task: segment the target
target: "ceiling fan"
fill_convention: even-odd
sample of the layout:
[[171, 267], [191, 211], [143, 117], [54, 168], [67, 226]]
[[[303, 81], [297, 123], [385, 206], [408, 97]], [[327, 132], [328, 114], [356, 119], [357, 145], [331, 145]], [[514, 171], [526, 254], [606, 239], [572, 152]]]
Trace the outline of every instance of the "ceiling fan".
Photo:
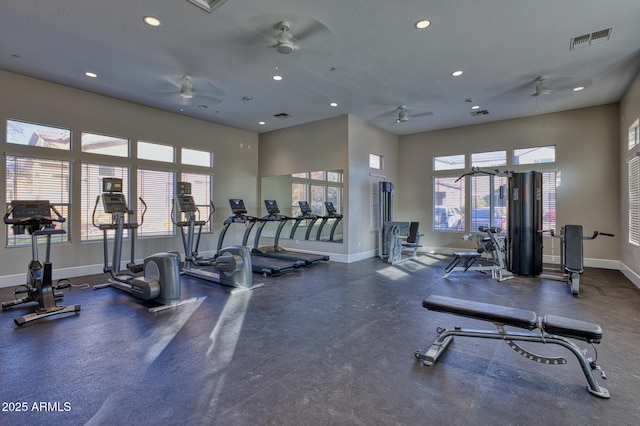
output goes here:
[[536, 81], [535, 91], [533, 95], [537, 97], [540, 96], [544, 95], [548, 95], [552, 93], [552, 90], [548, 83], [546, 78], [543, 76], [539, 76], [541, 77], [536, 78], [535, 83]]
[[[185, 74], [179, 77], [178, 75], [162, 77], [163, 82], [162, 84], [163, 88], [159, 89], [151, 89], [155, 92], [164, 93], [165, 95], [178, 100], [181, 106], [188, 106], [192, 100], [197, 100], [198, 104], [209, 106], [218, 104], [224, 100], [224, 92], [207, 79], [199, 78], [195, 78], [188, 74]], [[195, 85], [198, 89], [194, 89]], [[169, 87], [166, 86], [169, 82]]]
[[276, 37], [276, 42], [275, 46], [278, 53], [283, 54], [288, 54], [292, 53], [299, 48], [298, 40], [294, 38], [290, 30], [292, 25], [287, 21], [280, 21], [277, 26], [280, 31]]
[[180, 87], [180, 91], [179, 93], [182, 98], [189, 99], [193, 98], [194, 94], [192, 84], [192, 80], [191, 76], [187, 75], [183, 75], [182, 82]]
[[422, 117], [433, 116], [433, 112], [429, 111], [426, 111], [422, 113], [417, 114], [409, 115], [408, 110], [406, 105], [402, 105], [397, 108], [398, 114], [397, 118], [396, 123], [403, 123], [407, 122], [412, 118], [418, 118]]

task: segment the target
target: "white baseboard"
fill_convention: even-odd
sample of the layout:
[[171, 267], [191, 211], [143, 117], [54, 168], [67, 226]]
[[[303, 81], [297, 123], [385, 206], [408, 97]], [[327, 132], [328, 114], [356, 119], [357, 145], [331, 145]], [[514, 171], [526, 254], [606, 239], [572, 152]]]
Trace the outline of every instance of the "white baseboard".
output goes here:
[[620, 262], [620, 270], [636, 287], [640, 288], [640, 275], [639, 275], [635, 272], [626, 266], [624, 263]]

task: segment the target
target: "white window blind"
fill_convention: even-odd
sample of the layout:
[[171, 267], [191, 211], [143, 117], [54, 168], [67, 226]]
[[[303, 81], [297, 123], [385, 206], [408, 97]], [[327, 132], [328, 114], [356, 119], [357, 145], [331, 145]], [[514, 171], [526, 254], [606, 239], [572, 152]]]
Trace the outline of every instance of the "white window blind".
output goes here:
[[[138, 236], [142, 237], [151, 236], [169, 236], [174, 235], [174, 229], [171, 217], [171, 210], [173, 197], [174, 179], [174, 174], [171, 172], [139, 169], [137, 174], [138, 182], [138, 196], [144, 200], [148, 209], [144, 217], [144, 223], [138, 227]], [[139, 224], [142, 220], [142, 215], [144, 207], [140, 201], [137, 201], [136, 220]]]
[[629, 244], [636, 246], [640, 246], [640, 157], [634, 156], [628, 163], [628, 180], [629, 184], [628, 203], [629, 207], [628, 218], [628, 238]]
[[[60, 214], [66, 218], [66, 222], [56, 224], [56, 229], [70, 230], [69, 204], [70, 182], [70, 162], [66, 161], [14, 156], [6, 156], [6, 200], [7, 206], [13, 200], [47, 200], [56, 207]], [[7, 236], [7, 245], [9, 246], [31, 244], [31, 238], [28, 234], [20, 235], [13, 235], [10, 231]], [[71, 240], [68, 233], [63, 235], [53, 235], [51, 241], [56, 242]]]

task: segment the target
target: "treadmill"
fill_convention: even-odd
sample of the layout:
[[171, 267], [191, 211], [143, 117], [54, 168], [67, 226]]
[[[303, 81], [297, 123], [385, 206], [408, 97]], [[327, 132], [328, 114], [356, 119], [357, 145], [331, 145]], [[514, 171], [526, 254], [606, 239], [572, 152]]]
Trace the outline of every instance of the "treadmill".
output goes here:
[[301, 213], [300, 215], [294, 218], [290, 218], [295, 221], [292, 227], [290, 235], [290, 239], [294, 239], [297, 230], [302, 221], [307, 220], [307, 229], [305, 235], [305, 239], [308, 241], [313, 227], [319, 218], [319, 216], [312, 213], [311, 207], [309, 205], [307, 201], [299, 201], [298, 203], [300, 207]]
[[[224, 220], [223, 227], [219, 236], [217, 250], [219, 254], [223, 247], [223, 240], [230, 225], [234, 223], [243, 223], [246, 227], [242, 242], [242, 246], [246, 246], [251, 231], [259, 218], [247, 215], [247, 211], [242, 199], [230, 199], [229, 202], [233, 215]], [[274, 276], [291, 271], [304, 265], [305, 263], [301, 261], [295, 261], [263, 256], [262, 254], [251, 252], [252, 271], [266, 276], [270, 275]]]
[[322, 220], [318, 228], [316, 236], [316, 240], [321, 241], [326, 241], [328, 240], [322, 240], [321, 237], [322, 231], [324, 227], [330, 219], [334, 219], [333, 225], [332, 225], [328, 241], [333, 241], [335, 232], [338, 225], [343, 218], [343, 215], [338, 213], [335, 207], [332, 202], [326, 200], [325, 205], [327, 211], [327, 215], [321, 217]]
[[[286, 250], [278, 245], [281, 232], [283, 228], [288, 220], [297, 219], [287, 216], [281, 215], [276, 200], [264, 200], [267, 211], [267, 215], [258, 219], [260, 223], [255, 235], [253, 253], [263, 256], [294, 261], [299, 261], [304, 262], [304, 265], [308, 265], [329, 260], [329, 256], [309, 253], [298, 252]], [[265, 225], [272, 222], [280, 222], [274, 238], [274, 242], [273, 246], [259, 247], [259, 240]]]

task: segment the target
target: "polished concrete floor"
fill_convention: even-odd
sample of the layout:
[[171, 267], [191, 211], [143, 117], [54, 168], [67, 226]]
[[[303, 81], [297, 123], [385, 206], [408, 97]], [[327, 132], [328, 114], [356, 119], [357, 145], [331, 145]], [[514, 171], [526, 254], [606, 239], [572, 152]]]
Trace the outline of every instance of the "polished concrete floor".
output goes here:
[[[153, 425], [518, 425], [638, 425], [640, 417], [640, 290], [616, 270], [587, 269], [582, 278], [580, 295], [574, 298], [565, 284], [550, 280], [518, 277], [501, 283], [477, 272], [455, 273], [443, 280], [442, 271], [450, 259], [436, 255], [421, 255], [418, 259], [392, 266], [374, 258], [350, 264], [328, 262], [274, 278], [253, 277], [265, 287], [232, 295], [229, 289], [182, 276], [182, 298], [198, 297], [195, 302], [153, 315], [147, 311], [148, 304], [111, 288], [97, 291], [78, 287], [66, 292], [62, 305], [82, 304], [82, 310], [78, 315], [51, 317], [16, 328], [12, 319], [31, 310], [17, 307], [0, 313], [0, 386], [2, 398], [1, 425]], [[538, 344], [529, 348], [543, 355], [565, 351], [567, 365], [542, 365], [520, 356], [500, 340], [457, 338], [433, 367], [424, 366], [414, 358], [414, 351], [430, 345], [439, 326], [493, 329], [490, 323], [422, 309], [421, 300], [430, 293], [516, 307], [598, 323], [605, 332], [598, 349], [598, 362], [607, 374], [607, 380], [597, 379], [611, 394], [611, 399], [601, 399], [587, 392], [587, 382], [574, 356], [561, 347]], [[106, 276], [72, 278], [73, 285], [102, 283]], [[11, 287], [0, 289], [0, 300], [12, 299]], [[593, 355], [592, 347], [578, 340], [577, 344]]]

